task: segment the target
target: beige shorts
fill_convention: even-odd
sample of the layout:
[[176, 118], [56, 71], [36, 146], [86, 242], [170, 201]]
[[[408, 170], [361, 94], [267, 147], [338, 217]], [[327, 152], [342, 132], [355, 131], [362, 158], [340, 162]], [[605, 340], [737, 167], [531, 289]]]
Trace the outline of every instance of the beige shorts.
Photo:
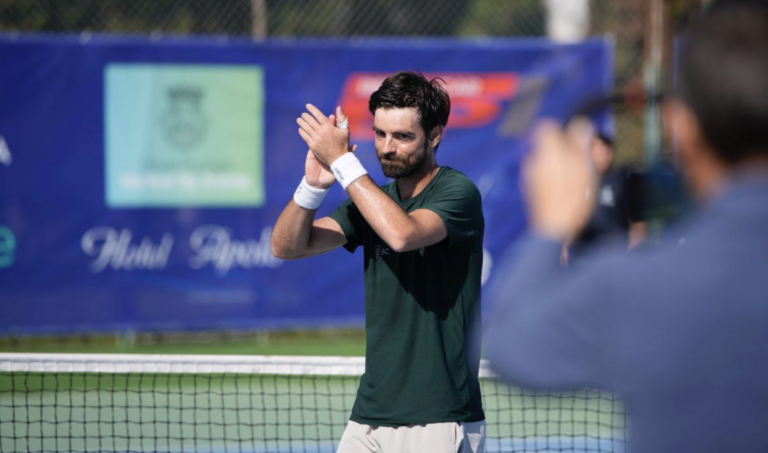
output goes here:
[[372, 426], [349, 421], [336, 453], [483, 453], [485, 444], [486, 421], [469, 423], [457, 422], [437, 423], [396, 427]]

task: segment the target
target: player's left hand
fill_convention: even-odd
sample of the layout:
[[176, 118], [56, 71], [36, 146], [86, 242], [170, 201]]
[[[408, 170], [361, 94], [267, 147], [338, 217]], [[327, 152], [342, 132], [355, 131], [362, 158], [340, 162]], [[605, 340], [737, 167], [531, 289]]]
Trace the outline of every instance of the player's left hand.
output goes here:
[[299, 133], [320, 162], [329, 167], [337, 158], [350, 151], [349, 145], [350, 137], [349, 129], [341, 129], [336, 126], [335, 117], [328, 118], [321, 111], [311, 104], [307, 104], [308, 112], [303, 113], [297, 120], [299, 127]]

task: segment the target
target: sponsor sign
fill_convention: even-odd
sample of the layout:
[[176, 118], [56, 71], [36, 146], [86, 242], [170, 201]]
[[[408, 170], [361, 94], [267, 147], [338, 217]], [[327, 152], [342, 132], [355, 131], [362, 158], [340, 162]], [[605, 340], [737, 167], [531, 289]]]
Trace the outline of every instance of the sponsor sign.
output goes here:
[[121, 63], [108, 65], [105, 71], [105, 148], [106, 204], [111, 208], [132, 207], [215, 207], [228, 206], [259, 207], [265, 203], [264, 170], [264, 83], [263, 70], [257, 66], [150, 65]]
[[[352, 140], [361, 161], [377, 184], [386, 184], [374, 148], [368, 99], [386, 76], [411, 67], [444, 80], [453, 104], [448, 130], [437, 155], [438, 163], [461, 171], [477, 184], [483, 198], [485, 230], [483, 283], [499, 278], [492, 263], [520, 236], [527, 224], [519, 180], [521, 162], [529, 149], [531, 126], [541, 117], [569, 118], [580, 105], [612, 87], [612, 49], [609, 41], [597, 40], [562, 46], [545, 41], [373, 40], [362, 42], [300, 40], [256, 43], [246, 40], [153, 40], [92, 37], [87, 43], [73, 36], [0, 35], [0, 321], [0, 334], [150, 330], [287, 328], [362, 325], [365, 307], [362, 251], [352, 255], [342, 250], [305, 260], [283, 262], [271, 255], [270, 240], [273, 226], [303, 176], [307, 147], [298, 135], [296, 121], [310, 102], [329, 114], [340, 104], [350, 117]], [[347, 198], [347, 193], [334, 186], [317, 212], [325, 217]], [[396, 254], [383, 242], [373, 253], [378, 260]], [[609, 111], [596, 118], [602, 126], [610, 126]]]
[[[486, 126], [498, 120], [502, 112], [505, 102], [511, 101], [516, 96], [520, 75], [511, 72], [500, 73], [445, 72], [443, 73], [424, 73], [428, 79], [438, 78], [442, 80], [451, 100], [452, 111], [447, 127], [468, 129]], [[353, 73], [348, 76], [344, 85], [340, 101], [340, 105], [349, 117], [352, 140], [373, 140], [374, 136], [372, 130], [373, 118], [367, 107], [371, 94], [377, 90], [390, 73]]]

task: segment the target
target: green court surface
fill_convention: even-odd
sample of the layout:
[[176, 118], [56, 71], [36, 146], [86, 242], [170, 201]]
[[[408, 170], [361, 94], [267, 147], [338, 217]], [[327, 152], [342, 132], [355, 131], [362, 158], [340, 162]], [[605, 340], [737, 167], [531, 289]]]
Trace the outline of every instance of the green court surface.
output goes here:
[[190, 334], [138, 335], [134, 337], [97, 336], [50, 338], [30, 338], [0, 339], [0, 352], [61, 353], [94, 353], [107, 354], [118, 353], [141, 354], [199, 354], [254, 355], [329, 356], [365, 356], [365, 338], [363, 330], [321, 330], [319, 331], [302, 331], [251, 333], [234, 336], [223, 334]]

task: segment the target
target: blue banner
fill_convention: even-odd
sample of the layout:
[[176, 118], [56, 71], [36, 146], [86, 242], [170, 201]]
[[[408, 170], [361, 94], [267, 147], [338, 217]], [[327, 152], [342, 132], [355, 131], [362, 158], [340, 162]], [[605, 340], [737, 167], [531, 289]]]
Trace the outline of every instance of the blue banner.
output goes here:
[[[446, 135], [438, 154], [438, 163], [461, 170], [477, 184], [483, 194], [486, 223], [484, 279], [493, 279], [493, 259], [518, 237], [526, 223], [518, 181], [520, 163], [527, 150], [531, 126], [540, 116], [568, 117], [585, 102], [612, 87], [612, 46], [602, 39], [571, 46], [532, 40], [459, 41], [455, 40], [276, 41], [258, 44], [247, 41], [56, 37], [0, 35], [0, 334], [216, 329], [251, 329], [361, 325], [364, 313], [362, 256], [339, 250], [324, 256], [286, 263], [271, 256], [269, 240], [274, 223], [303, 176], [306, 146], [298, 135], [295, 120], [310, 102], [329, 113], [339, 104], [348, 112], [358, 156], [376, 181], [386, 183], [375, 157], [366, 100], [386, 76], [405, 68], [444, 78], [454, 106]], [[339, 187], [334, 187], [318, 213], [324, 216], [347, 197]], [[609, 127], [608, 114], [598, 120]]]

